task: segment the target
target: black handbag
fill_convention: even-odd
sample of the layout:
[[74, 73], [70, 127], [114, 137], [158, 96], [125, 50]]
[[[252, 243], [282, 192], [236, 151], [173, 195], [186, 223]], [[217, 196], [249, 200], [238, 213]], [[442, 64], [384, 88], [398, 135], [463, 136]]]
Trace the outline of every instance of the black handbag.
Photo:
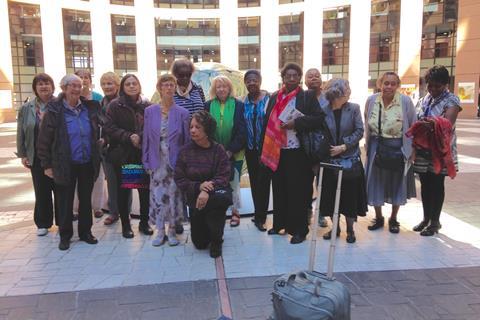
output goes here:
[[396, 147], [389, 145], [388, 140], [380, 135], [382, 134], [381, 127], [381, 106], [379, 107], [378, 124], [378, 138], [376, 152], [374, 160], [374, 164], [379, 168], [391, 171], [403, 171], [405, 163], [403, 154], [401, 150]]
[[227, 209], [229, 207], [233, 204], [233, 200], [232, 189], [229, 187], [225, 188], [223, 188], [214, 190], [213, 192], [209, 193], [209, 198], [207, 204], [208, 207], [219, 208], [223, 208]]

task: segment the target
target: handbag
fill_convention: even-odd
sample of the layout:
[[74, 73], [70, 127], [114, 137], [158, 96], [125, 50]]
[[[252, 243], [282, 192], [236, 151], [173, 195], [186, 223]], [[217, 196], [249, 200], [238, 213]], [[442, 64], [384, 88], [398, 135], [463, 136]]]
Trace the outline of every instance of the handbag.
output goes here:
[[378, 137], [376, 152], [374, 160], [374, 164], [379, 168], [391, 171], [403, 171], [405, 163], [403, 154], [401, 150], [388, 144], [388, 139], [386, 139], [381, 136], [382, 132], [381, 127], [381, 106], [379, 107], [378, 124], [378, 128], [379, 132]]
[[311, 161], [316, 163], [324, 161], [329, 158], [330, 154], [330, 150], [331, 140], [329, 136], [323, 126], [321, 127], [323, 128], [310, 131], [306, 131], [300, 135], [300, 142], [307, 156]]
[[121, 166], [121, 188], [128, 189], [149, 189], [149, 176], [142, 164], [125, 164]]
[[209, 198], [207, 204], [208, 207], [219, 208], [223, 208], [227, 209], [229, 207], [233, 204], [233, 200], [232, 189], [229, 187], [225, 187], [227, 188], [222, 188], [214, 190], [213, 192], [209, 193]]

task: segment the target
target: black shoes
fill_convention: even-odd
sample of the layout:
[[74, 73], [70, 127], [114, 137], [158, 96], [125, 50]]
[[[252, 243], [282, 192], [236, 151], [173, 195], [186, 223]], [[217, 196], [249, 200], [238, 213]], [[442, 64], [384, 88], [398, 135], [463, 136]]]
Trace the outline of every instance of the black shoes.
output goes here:
[[421, 236], [432, 236], [437, 233], [441, 228], [442, 227], [440, 223], [432, 223], [422, 231], [420, 233]]
[[215, 258], [220, 257], [222, 254], [222, 244], [215, 243], [211, 243], [210, 246], [210, 257]]
[[151, 235], [153, 234], [153, 230], [152, 229], [147, 222], [140, 222], [139, 227], [139, 231], [145, 235]]
[[254, 224], [257, 229], [262, 232], [264, 232], [268, 230], [265, 227], [263, 223], [260, 222], [256, 222], [255, 220]]
[[280, 230], [277, 230], [273, 228], [271, 229], [269, 229], [267, 233], [269, 234], [267, 235], [276, 235], [280, 233]]
[[370, 226], [368, 226], [368, 230], [373, 231], [378, 229], [383, 228], [385, 220], [384, 217], [380, 217], [382, 218], [375, 218]]
[[68, 239], [61, 239], [58, 247], [60, 249], [58, 250], [64, 251], [69, 249], [70, 245], [70, 240]]
[[179, 223], [175, 225], [175, 233], [179, 235], [179, 234], [183, 234], [184, 230], [183, 224], [181, 223]]
[[399, 230], [400, 225], [397, 220], [388, 219], [390, 220], [388, 222], [389, 226], [389, 230], [390, 232], [395, 234], [399, 233], [400, 229]]
[[301, 243], [306, 240], [305, 236], [302, 236], [298, 234], [294, 234], [291, 239], [290, 242], [292, 244], [297, 244]]
[[428, 226], [429, 222], [429, 221], [422, 220], [419, 224], [413, 227], [413, 231], [417, 232], [421, 232], [422, 231]]
[[[331, 238], [332, 230], [329, 231], [323, 235], [323, 239], [326, 240], [330, 240]], [[339, 228], [338, 226], [336, 236], [339, 237], [341, 232], [340, 226]]]
[[97, 244], [98, 242], [98, 240], [90, 233], [88, 234], [80, 237], [80, 241], [83, 241], [89, 244]]
[[347, 243], [355, 243], [356, 241], [356, 239], [354, 231], [353, 230], [351, 231], [347, 231], [347, 235], [346, 240]]
[[129, 239], [134, 237], [134, 234], [132, 230], [130, 225], [126, 226], [123, 226], [122, 229], [122, 236], [125, 238]]

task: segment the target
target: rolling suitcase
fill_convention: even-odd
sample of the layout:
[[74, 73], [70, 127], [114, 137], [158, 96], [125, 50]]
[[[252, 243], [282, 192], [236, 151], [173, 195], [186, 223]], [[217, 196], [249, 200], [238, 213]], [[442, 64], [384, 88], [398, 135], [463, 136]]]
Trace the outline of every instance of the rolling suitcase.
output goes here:
[[318, 182], [318, 194], [315, 205], [313, 227], [311, 239], [309, 263], [308, 270], [283, 275], [274, 281], [274, 291], [272, 292], [274, 313], [271, 319], [278, 320], [321, 320], [325, 319], [346, 320], [350, 320], [350, 294], [347, 288], [333, 277], [334, 257], [336, 245], [336, 239], [335, 232], [332, 232], [329, 253], [327, 274], [320, 273], [313, 270], [314, 266], [316, 251], [316, 238], [318, 227], [318, 219], [322, 188], [322, 181], [324, 169], [334, 170], [338, 172], [338, 177], [333, 218], [333, 225], [332, 230], [337, 230], [339, 222], [339, 204], [341, 191], [342, 175], [343, 171], [341, 166], [334, 165], [326, 163], [320, 163], [320, 168]]

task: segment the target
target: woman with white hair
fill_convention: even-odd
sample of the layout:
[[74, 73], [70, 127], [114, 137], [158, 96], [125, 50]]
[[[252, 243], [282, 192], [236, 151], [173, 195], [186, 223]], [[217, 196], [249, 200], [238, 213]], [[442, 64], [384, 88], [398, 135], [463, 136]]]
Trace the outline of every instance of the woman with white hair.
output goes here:
[[210, 96], [212, 99], [206, 102], [205, 106], [217, 123], [217, 127], [214, 135], [215, 141], [224, 146], [228, 157], [232, 163], [231, 184], [233, 191], [233, 199], [232, 214], [230, 222], [230, 227], [237, 227], [240, 223], [240, 216], [239, 212], [240, 204], [240, 179], [244, 156], [244, 151], [247, 135], [244, 115], [244, 104], [240, 101], [234, 98], [234, 94], [232, 82], [225, 76], [219, 75], [212, 80], [210, 91]]
[[[359, 142], [363, 136], [364, 130], [360, 106], [349, 102], [351, 92], [348, 81], [343, 79], [331, 79], [326, 85], [324, 92], [325, 96], [329, 103], [321, 108], [326, 114], [326, 120], [332, 140], [332, 145], [330, 150], [331, 162], [344, 168], [339, 210], [346, 218], [347, 232], [346, 242], [353, 244], [356, 240], [353, 225], [358, 216], [365, 216], [368, 209], [365, 182], [365, 175], [360, 156]], [[333, 216], [337, 180], [336, 173], [331, 170], [325, 170], [323, 178], [320, 211], [322, 216]], [[331, 238], [332, 230], [322, 236], [327, 240]], [[340, 236], [340, 227], [337, 228], [336, 235]]]
[[97, 105], [81, 97], [82, 81], [78, 76], [70, 74], [62, 78], [60, 85], [62, 92], [57, 99], [48, 103], [46, 112], [41, 123], [40, 131], [37, 143], [37, 152], [46, 176], [54, 179], [59, 211], [60, 250], [67, 250], [70, 245], [70, 240], [73, 235], [72, 216], [75, 185], [78, 184], [79, 212], [78, 232], [80, 240], [92, 244], [97, 244], [97, 239], [91, 234], [92, 220], [91, 195], [94, 182], [98, 174], [100, 163], [100, 156], [97, 147], [98, 133], [98, 112]]

